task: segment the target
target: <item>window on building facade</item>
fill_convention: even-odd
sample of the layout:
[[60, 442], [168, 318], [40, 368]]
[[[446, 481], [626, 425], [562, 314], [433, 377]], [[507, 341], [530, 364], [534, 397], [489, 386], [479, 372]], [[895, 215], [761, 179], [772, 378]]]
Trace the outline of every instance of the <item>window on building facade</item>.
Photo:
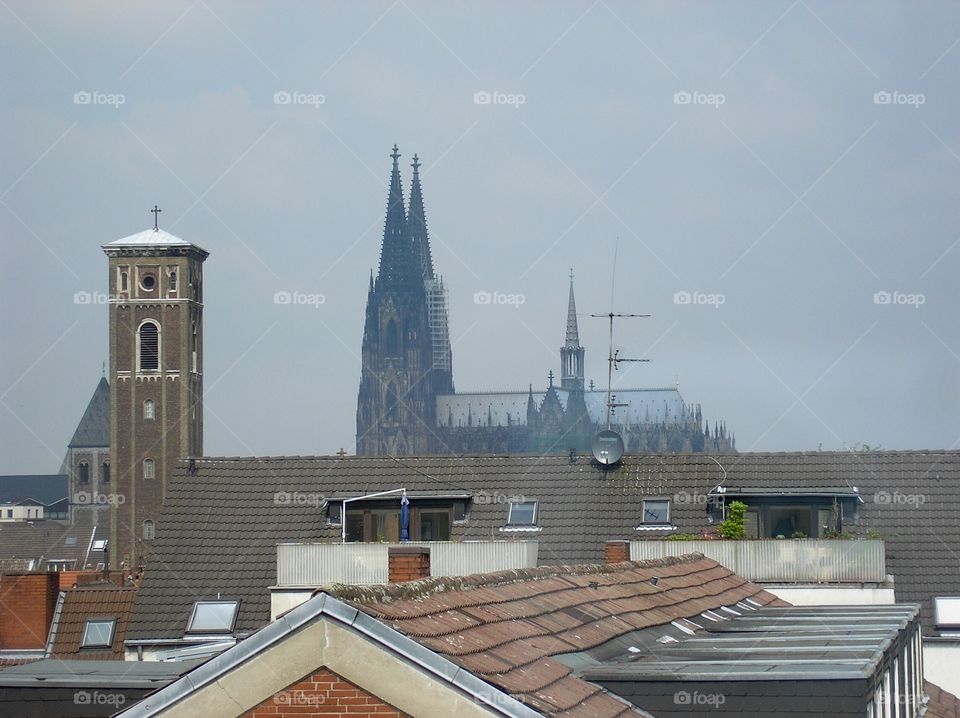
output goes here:
[[143, 475], [144, 479], [153, 479], [155, 476], [155, 464], [154, 460], [149, 458], [143, 460]]
[[177, 275], [176, 271], [171, 271], [169, 275], [169, 281], [168, 288], [170, 292], [177, 292]]
[[80, 483], [89, 483], [90, 478], [89, 465], [86, 461], [81, 461], [79, 464], [79, 479]]
[[155, 405], [153, 400], [147, 399], [149, 400], [144, 401], [144, 419], [151, 420], [155, 418]]
[[101, 479], [103, 483], [110, 483], [110, 461], [103, 461], [101, 469]]
[[147, 519], [143, 522], [142, 529], [142, 536], [143, 540], [148, 541], [153, 540], [155, 536], [155, 526], [152, 520]]
[[153, 322], [146, 322], [140, 327], [139, 334], [139, 367], [140, 371], [157, 371], [159, 368], [159, 328], [157, 324]]

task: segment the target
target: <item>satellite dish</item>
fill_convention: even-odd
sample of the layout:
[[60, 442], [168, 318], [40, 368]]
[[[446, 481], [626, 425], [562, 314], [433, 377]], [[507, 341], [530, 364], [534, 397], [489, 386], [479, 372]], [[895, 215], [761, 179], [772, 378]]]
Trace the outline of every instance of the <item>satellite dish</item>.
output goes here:
[[620, 434], [613, 430], [608, 429], [601, 431], [595, 435], [592, 441], [592, 453], [594, 457], [600, 464], [609, 466], [615, 464], [620, 461], [624, 453], [624, 443]]

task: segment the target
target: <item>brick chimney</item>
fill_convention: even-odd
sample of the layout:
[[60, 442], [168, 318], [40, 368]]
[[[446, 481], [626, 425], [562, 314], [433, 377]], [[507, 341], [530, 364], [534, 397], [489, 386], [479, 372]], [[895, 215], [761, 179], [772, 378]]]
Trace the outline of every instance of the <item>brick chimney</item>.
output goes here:
[[613, 540], [605, 542], [604, 549], [604, 564], [617, 563], [631, 560], [630, 559], [629, 541], [623, 540]]
[[416, 580], [430, 576], [430, 548], [425, 546], [391, 546], [388, 550], [388, 579], [390, 583], [397, 583]]
[[45, 647], [59, 593], [59, 574], [55, 572], [47, 573], [18, 573], [4, 574], [0, 579], [0, 647], [7, 649], [41, 649]]

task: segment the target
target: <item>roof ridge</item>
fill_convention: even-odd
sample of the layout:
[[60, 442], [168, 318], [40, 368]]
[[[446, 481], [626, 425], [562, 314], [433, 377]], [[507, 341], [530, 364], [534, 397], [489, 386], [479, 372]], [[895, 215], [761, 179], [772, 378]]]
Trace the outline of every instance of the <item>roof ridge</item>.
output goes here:
[[377, 601], [385, 602], [423, 598], [434, 594], [497, 587], [530, 580], [581, 575], [618, 573], [638, 569], [663, 567], [697, 562], [707, 558], [701, 553], [690, 553], [681, 556], [603, 564], [586, 564], [543, 566], [453, 577], [430, 577], [406, 583], [371, 586], [356, 586], [341, 584], [331, 584], [317, 589], [314, 594], [325, 593], [347, 601], [362, 603]]

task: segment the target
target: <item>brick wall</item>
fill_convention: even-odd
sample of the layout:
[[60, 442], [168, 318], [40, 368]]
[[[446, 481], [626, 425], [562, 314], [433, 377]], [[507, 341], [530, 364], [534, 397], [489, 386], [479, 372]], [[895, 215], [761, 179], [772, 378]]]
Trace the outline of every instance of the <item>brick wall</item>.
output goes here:
[[59, 587], [59, 573], [34, 573], [6, 574], [0, 577], [0, 649], [35, 649], [44, 648], [58, 597]]
[[257, 706], [243, 714], [243, 718], [286, 718], [313, 716], [322, 717], [344, 715], [353, 718], [407, 718], [407, 715], [331, 671], [323, 668], [310, 676], [274, 695]]
[[400, 546], [388, 548], [388, 579], [390, 583], [396, 583], [416, 580], [430, 576], [430, 551], [428, 546]]
[[630, 560], [629, 549], [629, 542], [621, 540], [606, 541], [604, 548], [604, 563], [617, 563]]

